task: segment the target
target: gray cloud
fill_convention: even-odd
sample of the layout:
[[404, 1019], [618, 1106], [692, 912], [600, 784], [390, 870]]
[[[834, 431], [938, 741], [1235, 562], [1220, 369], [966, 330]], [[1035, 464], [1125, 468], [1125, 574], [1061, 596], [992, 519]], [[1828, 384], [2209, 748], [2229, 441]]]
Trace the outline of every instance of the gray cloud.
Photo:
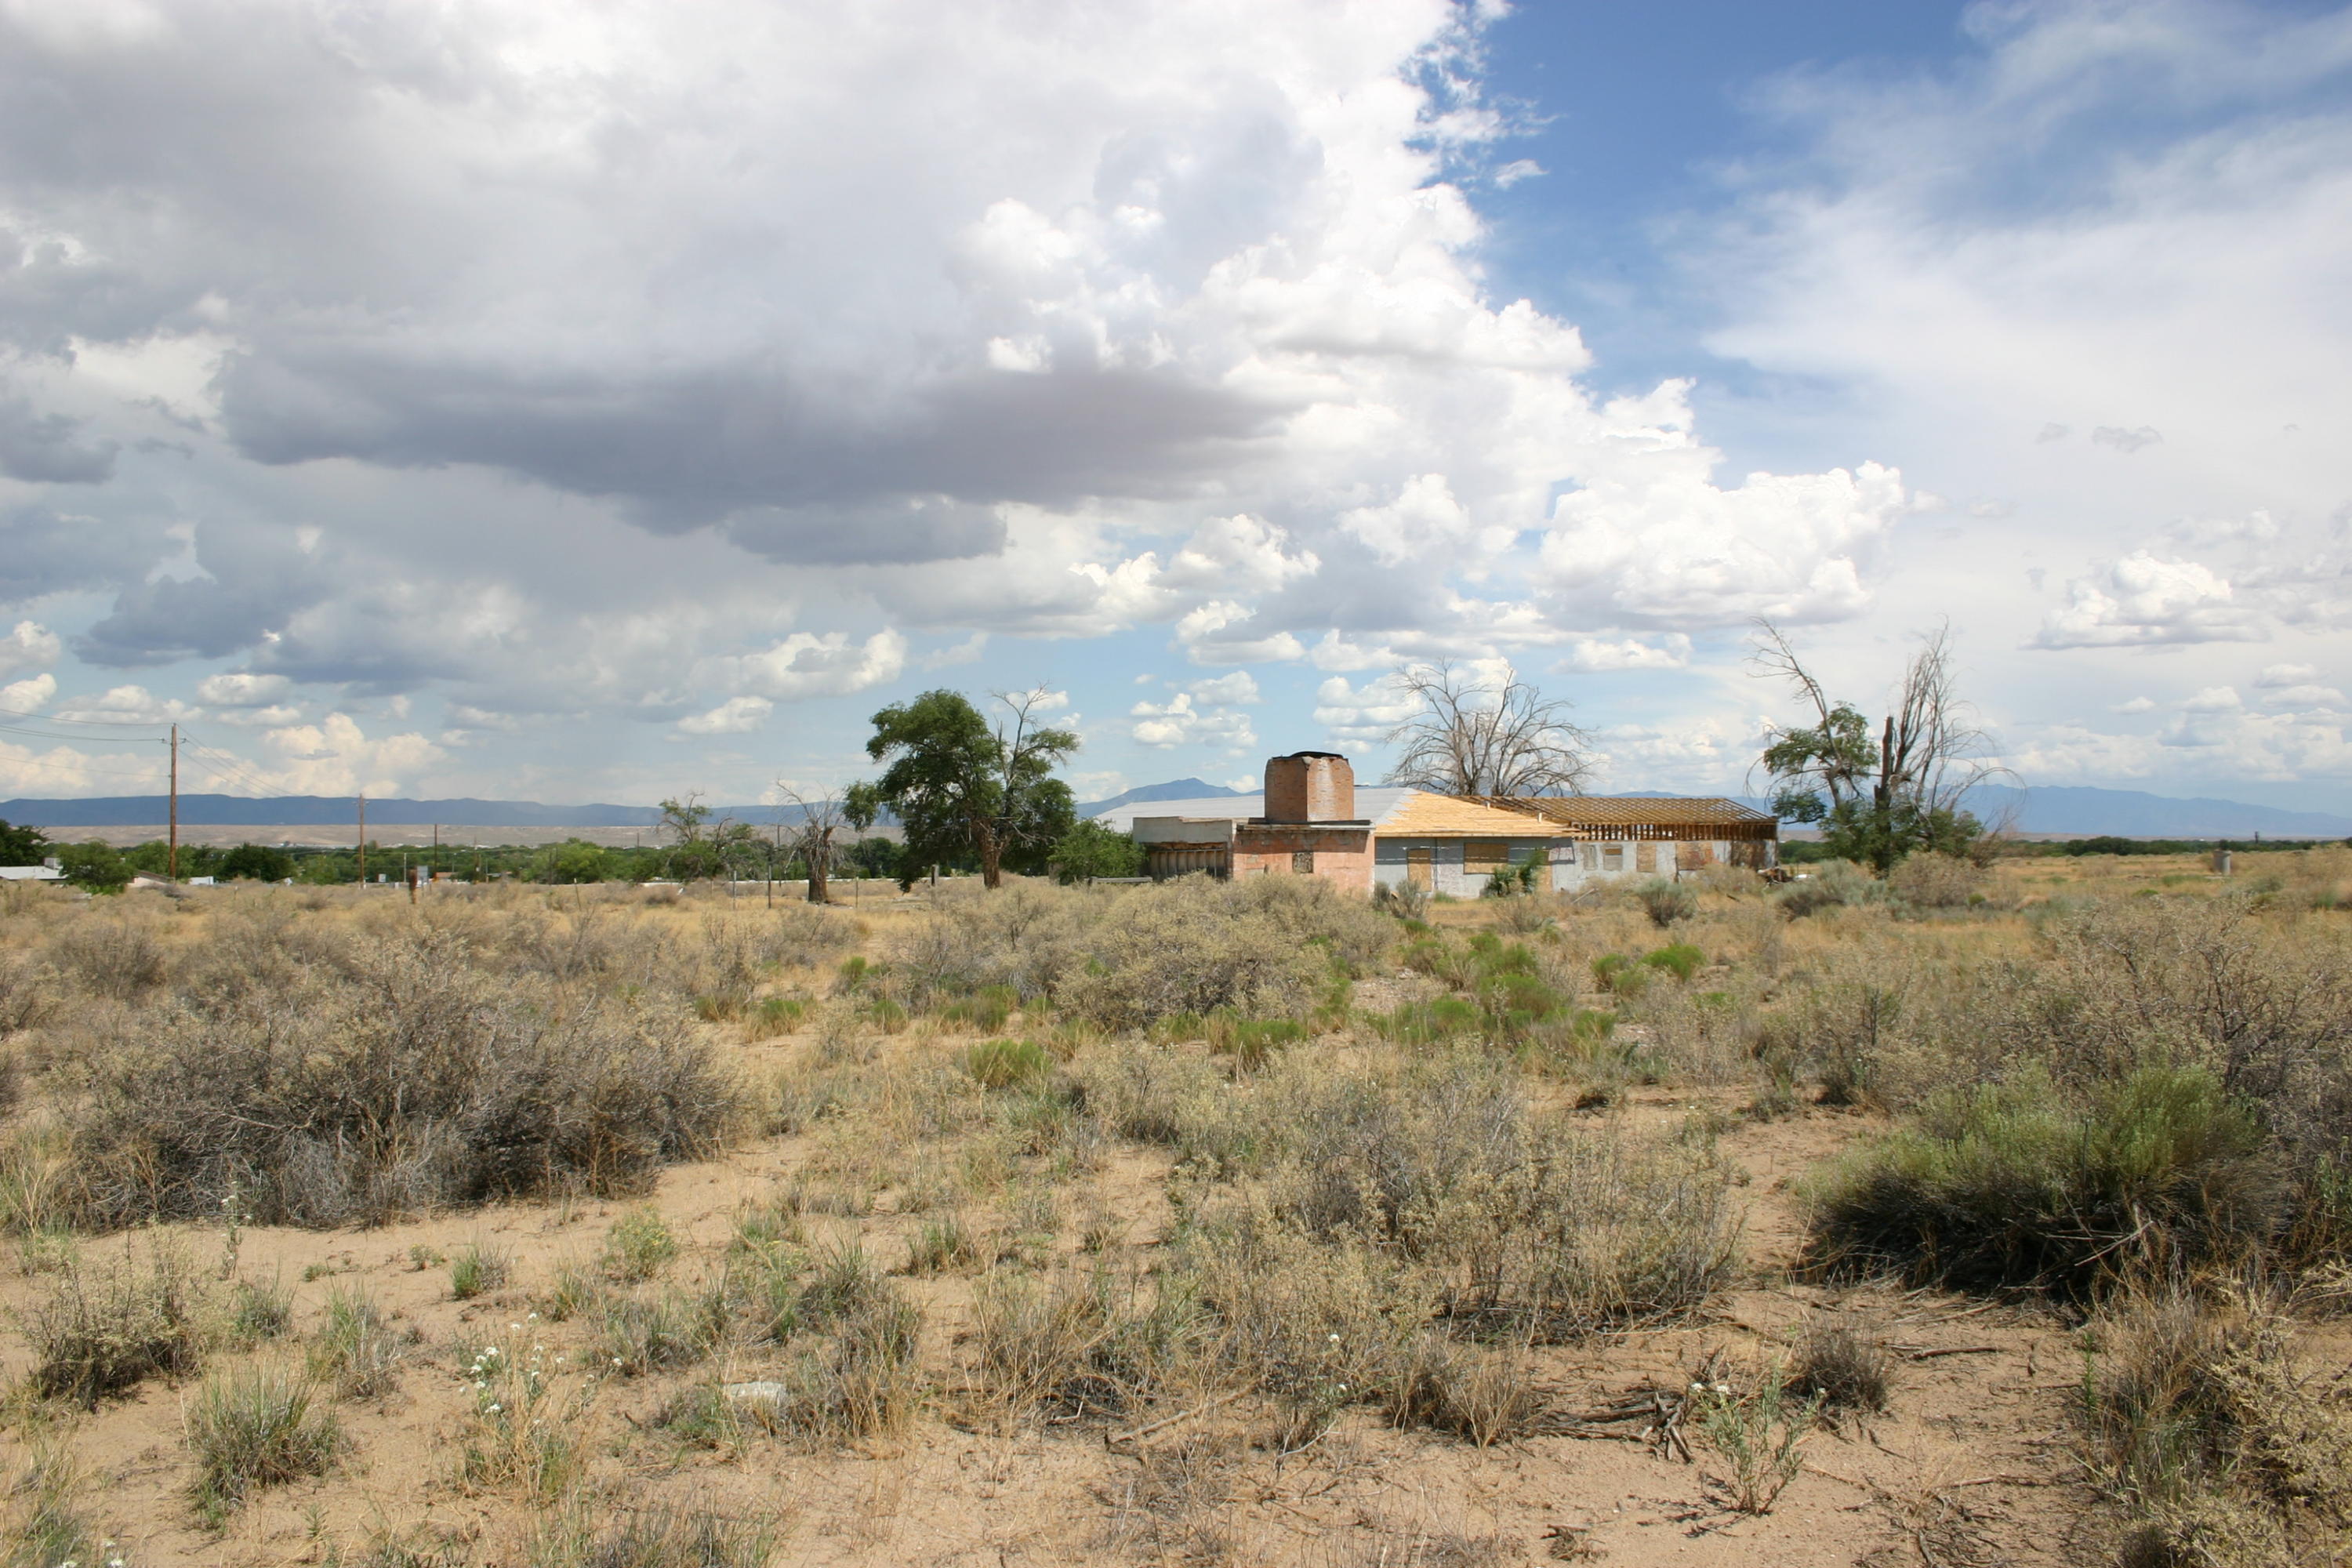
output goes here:
[[21, 506], [0, 512], [0, 604], [21, 604], [55, 594], [110, 587], [140, 578], [168, 545], [160, 526], [113, 517], [73, 514], [41, 506]]
[[112, 477], [119, 445], [110, 441], [86, 443], [79, 437], [89, 421], [57, 414], [37, 415], [28, 399], [0, 391], [0, 471], [14, 479], [32, 482], [97, 484]]

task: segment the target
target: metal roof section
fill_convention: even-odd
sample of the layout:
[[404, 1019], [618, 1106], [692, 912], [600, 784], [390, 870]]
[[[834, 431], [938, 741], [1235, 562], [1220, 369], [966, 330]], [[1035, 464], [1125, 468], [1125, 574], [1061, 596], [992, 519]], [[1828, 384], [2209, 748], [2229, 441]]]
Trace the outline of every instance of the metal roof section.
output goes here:
[[[1115, 832], [1129, 832], [1139, 817], [1170, 817], [1200, 820], [1248, 821], [1265, 817], [1265, 804], [1263, 793], [1193, 799], [1139, 802], [1114, 807], [1097, 815], [1095, 819]], [[1404, 798], [1423, 792], [1401, 787], [1360, 787], [1354, 791], [1357, 820], [1370, 820], [1378, 830], [1386, 814], [1395, 809]]]

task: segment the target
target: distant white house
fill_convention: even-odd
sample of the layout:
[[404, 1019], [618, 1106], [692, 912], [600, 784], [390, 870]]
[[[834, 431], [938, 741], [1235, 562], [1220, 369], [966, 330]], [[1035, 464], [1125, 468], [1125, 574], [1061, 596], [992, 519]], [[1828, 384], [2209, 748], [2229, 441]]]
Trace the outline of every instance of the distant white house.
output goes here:
[[63, 879], [64, 874], [58, 860], [53, 858], [37, 866], [0, 866], [0, 880], [21, 881], [51, 881]]

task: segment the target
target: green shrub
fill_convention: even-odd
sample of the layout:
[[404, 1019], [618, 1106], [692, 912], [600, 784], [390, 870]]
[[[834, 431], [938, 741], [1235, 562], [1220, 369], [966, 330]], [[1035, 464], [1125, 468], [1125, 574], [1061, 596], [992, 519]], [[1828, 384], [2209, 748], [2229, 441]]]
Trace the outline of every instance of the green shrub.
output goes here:
[[1028, 1040], [990, 1039], [975, 1044], [966, 1055], [967, 1069], [973, 1079], [990, 1089], [1005, 1089], [1041, 1081], [1050, 1069], [1050, 1060], [1042, 1047]]
[[629, 1286], [655, 1278], [677, 1256], [677, 1243], [656, 1210], [647, 1205], [626, 1212], [614, 1221], [608, 1233], [602, 1258], [604, 1272], [617, 1282]]
[[1678, 980], [1687, 982], [1705, 963], [1704, 953], [1696, 946], [1687, 943], [1674, 943], [1644, 954], [1641, 961], [1643, 965], [1673, 973]]
[[2252, 1117], [2201, 1068], [2147, 1067], [2074, 1104], [2038, 1071], [2004, 1083], [1939, 1091], [1907, 1126], [1836, 1165], [1816, 1193], [1812, 1241], [1817, 1264], [1843, 1272], [1894, 1271], [1912, 1281], [1973, 1289], [2036, 1285], [2077, 1297], [2095, 1292], [2114, 1279], [2158, 1258], [2189, 1262], [2226, 1256], [2273, 1233], [2278, 1221], [2278, 1190], [2260, 1155], [2262, 1133]]
[[283, 1336], [292, 1325], [292, 1293], [274, 1278], [266, 1284], [240, 1279], [232, 1286], [228, 1310], [227, 1333], [232, 1342], [241, 1346], [249, 1347]]
[[470, 1242], [461, 1250], [450, 1268], [452, 1299], [458, 1300], [471, 1300], [505, 1285], [511, 1272], [510, 1259], [501, 1248], [478, 1242]]
[[332, 1412], [317, 1405], [313, 1383], [284, 1367], [259, 1365], [206, 1382], [186, 1417], [186, 1436], [198, 1470], [192, 1489], [200, 1512], [217, 1527], [257, 1489], [325, 1473], [342, 1445], [341, 1431]]
[[796, 1033], [805, 1019], [806, 1005], [799, 999], [772, 996], [761, 1000], [753, 1013], [749, 1032], [753, 1039], [763, 1039]]
[[722, 1342], [729, 1325], [730, 1302], [722, 1288], [697, 1293], [665, 1290], [650, 1296], [617, 1296], [605, 1298], [596, 1308], [599, 1351], [604, 1363], [625, 1376], [635, 1377], [656, 1372], [678, 1370], [698, 1363]]

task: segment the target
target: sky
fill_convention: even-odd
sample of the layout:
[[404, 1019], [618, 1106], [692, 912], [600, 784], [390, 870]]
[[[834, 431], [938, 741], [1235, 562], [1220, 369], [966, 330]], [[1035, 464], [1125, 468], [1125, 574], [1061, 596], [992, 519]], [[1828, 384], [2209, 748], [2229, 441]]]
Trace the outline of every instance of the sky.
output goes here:
[[1875, 706], [1924, 633], [1947, 623], [1991, 752], [2020, 779], [2342, 811], [2352, 791], [2352, 9], [2273, 0], [1939, 4], [1372, 0], [861, 0], [533, 1], [0, 0], [0, 799], [160, 790], [164, 724], [183, 725], [184, 790], [646, 802], [686, 791], [749, 802], [867, 777], [871, 714], [929, 688], [1024, 692], [1084, 741], [1068, 771], [1082, 799], [1181, 776], [1249, 785], [1269, 752], [1339, 747], [1380, 773], [1402, 666], [1444, 658], [1572, 700], [1605, 791], [1746, 792], [1765, 728], [1802, 715], [1748, 658], [1759, 616], [1780, 626], [1838, 696]]

